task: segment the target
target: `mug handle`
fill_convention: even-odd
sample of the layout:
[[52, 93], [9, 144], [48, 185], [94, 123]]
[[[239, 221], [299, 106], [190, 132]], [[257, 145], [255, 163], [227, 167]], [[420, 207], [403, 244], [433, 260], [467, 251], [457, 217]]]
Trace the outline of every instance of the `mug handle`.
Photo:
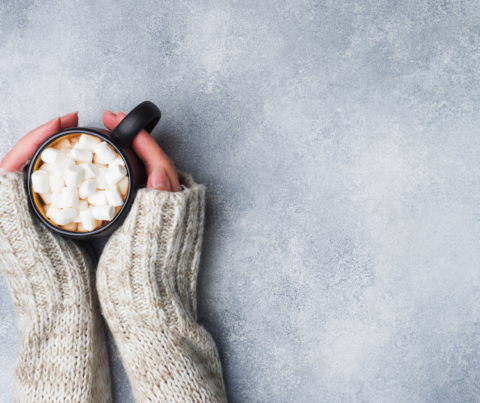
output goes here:
[[150, 133], [158, 123], [161, 117], [161, 111], [156, 105], [149, 101], [144, 101], [135, 107], [115, 128], [111, 133], [111, 138], [123, 148], [128, 146], [136, 135], [143, 129]]

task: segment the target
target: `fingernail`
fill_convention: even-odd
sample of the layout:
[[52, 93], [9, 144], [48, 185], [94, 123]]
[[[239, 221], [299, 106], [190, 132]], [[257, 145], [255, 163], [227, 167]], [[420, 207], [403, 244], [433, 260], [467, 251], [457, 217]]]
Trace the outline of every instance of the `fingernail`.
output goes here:
[[151, 176], [151, 183], [153, 187], [154, 188], [158, 190], [167, 190], [167, 176], [165, 170], [161, 168], [156, 168], [152, 171]]
[[104, 109], [104, 113], [110, 114], [114, 116], [115, 116], [115, 113], [111, 111]]
[[72, 115], [73, 115], [77, 114], [78, 116], [78, 111], [74, 112], [72, 112], [65, 115], [63, 116], [66, 117]]
[[49, 121], [46, 123], [44, 124], [48, 124], [51, 123], [60, 119], [61, 117], [60, 116], [55, 118], [54, 118]]

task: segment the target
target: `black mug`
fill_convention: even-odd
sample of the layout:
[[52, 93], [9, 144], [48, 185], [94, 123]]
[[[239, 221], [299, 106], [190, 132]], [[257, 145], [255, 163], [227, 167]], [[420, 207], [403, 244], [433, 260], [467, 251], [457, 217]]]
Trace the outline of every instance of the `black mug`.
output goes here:
[[[160, 109], [150, 101], [145, 101], [140, 104], [129, 113], [111, 133], [107, 130], [99, 128], [81, 127], [70, 128], [59, 132], [46, 140], [37, 150], [26, 168], [28, 173], [26, 184], [31, 208], [43, 223], [54, 232], [73, 239], [82, 240], [89, 240], [109, 236], [123, 223], [132, 205], [137, 190], [146, 184], [146, 176], [144, 165], [130, 147], [133, 138], [143, 129], [150, 133], [158, 123], [161, 117]], [[50, 145], [62, 137], [87, 134], [106, 142], [123, 158], [129, 181], [128, 193], [120, 210], [112, 220], [102, 227], [86, 232], [79, 232], [69, 231], [55, 225], [46, 217], [41, 209], [39, 196], [33, 190], [31, 180], [32, 173], [38, 168], [41, 162], [40, 154]]]

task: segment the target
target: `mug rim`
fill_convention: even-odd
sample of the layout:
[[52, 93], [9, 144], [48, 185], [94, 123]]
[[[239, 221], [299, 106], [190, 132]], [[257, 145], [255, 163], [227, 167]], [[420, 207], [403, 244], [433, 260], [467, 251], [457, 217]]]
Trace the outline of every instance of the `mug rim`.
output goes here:
[[[128, 211], [128, 207], [130, 203], [133, 192], [133, 171], [130, 160], [126, 154], [107, 134], [108, 130], [86, 127], [73, 127], [61, 131], [51, 136], [40, 145], [30, 160], [27, 175], [26, 185], [30, 202], [37, 216], [49, 229], [64, 236], [74, 239], [84, 239], [88, 237], [100, 237], [101, 234], [110, 230]], [[115, 150], [123, 158], [129, 179], [129, 186], [127, 196], [121, 209], [112, 221], [100, 228], [92, 231], [82, 232], [68, 231], [51, 223], [39, 210], [34, 198], [31, 181], [31, 177], [35, 163], [40, 156], [41, 152], [57, 139], [66, 135], [75, 133], [93, 135], [100, 138], [110, 144]]]

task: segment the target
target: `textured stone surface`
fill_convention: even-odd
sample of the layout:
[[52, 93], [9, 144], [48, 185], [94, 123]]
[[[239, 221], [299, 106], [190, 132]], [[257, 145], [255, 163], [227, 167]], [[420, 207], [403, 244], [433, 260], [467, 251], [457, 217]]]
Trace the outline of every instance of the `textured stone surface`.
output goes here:
[[[196, 180], [207, 185], [207, 222], [199, 285], [200, 319], [219, 345], [230, 402], [468, 402], [480, 400], [479, 377], [480, 301], [480, 117], [480, 10], [474, 1], [307, 1], [269, 1], [101, 0], [96, 1], [10, 0], [0, 3], [0, 123], [2, 156], [24, 133], [55, 116], [79, 109], [82, 125], [100, 125], [102, 109], [127, 111], [146, 98], [158, 104], [164, 115], [154, 135], [180, 169], [192, 173]], [[0, 279], [0, 402], [10, 402], [17, 341], [13, 305]], [[116, 352], [111, 342], [115, 402], [132, 402], [129, 387]]]

